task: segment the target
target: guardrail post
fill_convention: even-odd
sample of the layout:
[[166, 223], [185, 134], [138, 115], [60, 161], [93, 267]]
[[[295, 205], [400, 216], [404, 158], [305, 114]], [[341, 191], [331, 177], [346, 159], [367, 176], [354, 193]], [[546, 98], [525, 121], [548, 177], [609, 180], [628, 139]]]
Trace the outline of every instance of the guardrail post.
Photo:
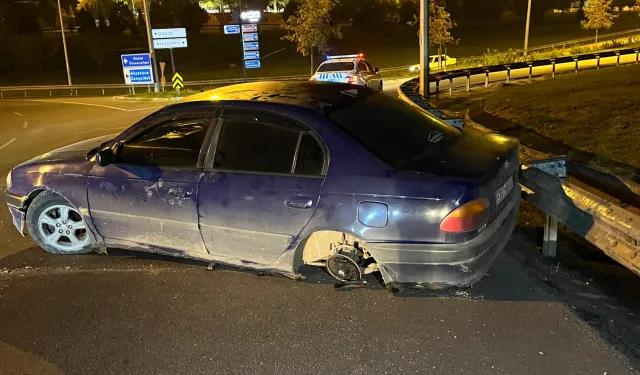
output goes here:
[[573, 57], [575, 64], [575, 72], [577, 75], [579, 68], [579, 58], [576, 56], [577, 57]]
[[620, 63], [620, 51], [615, 51], [616, 57], [617, 55], [616, 66], [618, 67]]
[[543, 256], [550, 258], [556, 258], [557, 248], [557, 243], [558, 233], [557, 228], [558, 224], [557, 220], [547, 215], [544, 229], [543, 250], [542, 249]]
[[102, 95], [104, 96], [105, 95], [104, 88], [100, 89], [102, 90]]
[[470, 75], [471, 77], [470, 71], [467, 71], [466, 74], [467, 81], [466, 82], [466, 91], [469, 92], [470, 90]]
[[532, 80], [532, 69], [533, 63], [531, 62], [526, 63], [528, 64], [529, 72], [529, 82], [533, 81]]
[[635, 61], [637, 65], [639, 61], [640, 49], [636, 49], [635, 51], [636, 55], [636, 58]]
[[452, 96], [453, 88], [453, 80], [452, 76], [449, 80], [449, 95]]
[[505, 67], [507, 70], [507, 76], [506, 83], [510, 83], [511, 73], [510, 65], [505, 65]]
[[555, 59], [550, 59], [552, 64], [552, 78], [555, 78], [556, 70], [556, 68]]
[[595, 54], [597, 62], [597, 69], [600, 69], [600, 56], [599, 54]]
[[0, 98], [3, 98], [3, 92], [0, 92]]
[[24, 95], [26, 97], [27, 97], [27, 93], [25, 90]]
[[485, 88], [488, 88], [489, 82], [489, 71], [487, 68], [485, 71]]
[[50, 89], [49, 94], [50, 92], [50, 98], [52, 95], [52, 91]]
[[440, 77], [437, 77], [436, 80], [436, 87], [435, 91], [436, 99], [439, 99], [440, 83]]

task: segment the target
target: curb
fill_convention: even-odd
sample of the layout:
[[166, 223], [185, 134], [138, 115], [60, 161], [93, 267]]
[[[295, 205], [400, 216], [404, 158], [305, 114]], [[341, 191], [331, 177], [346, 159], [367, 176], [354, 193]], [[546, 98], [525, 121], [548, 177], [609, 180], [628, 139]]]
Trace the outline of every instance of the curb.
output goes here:
[[183, 97], [167, 98], [144, 98], [140, 97], [118, 96], [114, 96], [111, 98], [116, 100], [135, 101], [149, 101], [164, 102], [168, 102], [177, 101], [183, 99]]

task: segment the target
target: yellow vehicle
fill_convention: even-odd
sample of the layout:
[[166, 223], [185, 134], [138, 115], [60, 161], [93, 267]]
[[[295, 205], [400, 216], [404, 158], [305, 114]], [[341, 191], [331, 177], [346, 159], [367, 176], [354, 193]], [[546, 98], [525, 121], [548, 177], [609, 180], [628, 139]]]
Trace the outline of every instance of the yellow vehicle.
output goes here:
[[[434, 69], [445, 68], [456, 64], [457, 60], [456, 58], [453, 58], [446, 55], [433, 55], [429, 57], [429, 69]], [[415, 64], [417, 65], [412, 65], [409, 69], [409, 71], [414, 72], [420, 71], [420, 64]]]

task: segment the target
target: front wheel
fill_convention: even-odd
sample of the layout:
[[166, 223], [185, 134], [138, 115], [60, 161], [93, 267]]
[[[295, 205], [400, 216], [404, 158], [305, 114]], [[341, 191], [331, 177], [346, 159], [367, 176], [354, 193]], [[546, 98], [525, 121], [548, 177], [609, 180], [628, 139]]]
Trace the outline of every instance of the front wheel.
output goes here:
[[62, 197], [50, 191], [46, 191], [38, 195], [29, 206], [27, 213], [27, 225], [32, 239], [46, 251], [55, 254], [77, 254], [90, 252], [95, 249], [95, 239], [80, 213]]

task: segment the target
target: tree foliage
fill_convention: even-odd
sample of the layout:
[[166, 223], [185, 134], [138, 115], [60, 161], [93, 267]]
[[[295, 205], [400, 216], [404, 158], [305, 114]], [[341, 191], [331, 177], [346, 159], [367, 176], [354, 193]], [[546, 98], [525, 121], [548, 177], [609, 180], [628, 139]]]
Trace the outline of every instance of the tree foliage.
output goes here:
[[429, 11], [430, 15], [429, 24], [429, 42], [431, 46], [441, 46], [449, 44], [457, 40], [451, 35], [451, 29], [456, 26], [456, 22], [452, 21], [451, 16], [447, 11], [444, 6], [437, 5], [433, 0], [429, 4]]
[[617, 15], [612, 14], [612, 0], [590, 0], [590, 6], [583, 9], [585, 18], [581, 23], [582, 28], [589, 30], [596, 30], [596, 42], [597, 44], [598, 31], [601, 29], [608, 29], [612, 26]]
[[124, 3], [116, 3], [111, 9], [109, 16], [109, 32], [113, 34], [124, 35], [125, 30], [129, 30], [133, 31], [136, 27], [136, 21], [134, 16], [128, 5]]
[[188, 1], [183, 5], [178, 14], [178, 21], [179, 25], [185, 28], [189, 34], [197, 34], [201, 29], [203, 25], [207, 20], [207, 14], [205, 10], [201, 8], [197, 2], [192, 1]]
[[295, 42], [297, 51], [306, 56], [311, 52], [314, 47], [322, 49], [327, 47], [329, 40], [333, 38], [338, 39], [342, 39], [341, 24], [332, 24], [330, 14], [333, 4], [330, 0], [303, 0], [294, 15], [289, 18], [285, 26], [288, 32], [288, 34], [281, 38]]

